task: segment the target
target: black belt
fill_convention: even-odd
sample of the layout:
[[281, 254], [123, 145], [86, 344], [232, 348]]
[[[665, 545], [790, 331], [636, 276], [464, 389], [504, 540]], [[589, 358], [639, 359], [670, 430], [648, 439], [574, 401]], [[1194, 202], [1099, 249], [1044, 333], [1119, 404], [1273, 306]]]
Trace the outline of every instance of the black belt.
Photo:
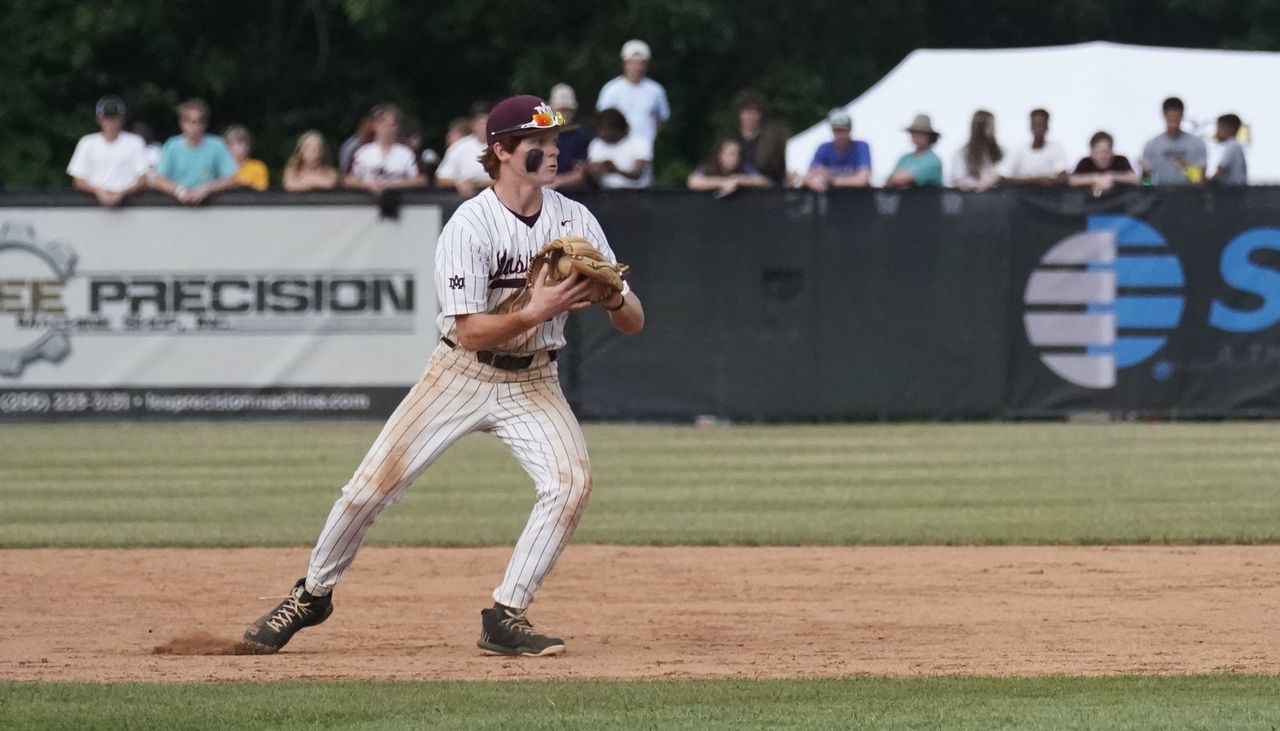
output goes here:
[[[531, 365], [535, 357], [534, 355], [523, 356], [498, 354], [491, 351], [483, 350], [475, 353], [478, 362], [489, 365], [502, 370], [515, 371], [527, 368]], [[546, 351], [550, 362], [555, 362], [557, 358], [557, 350]], [[441, 337], [442, 342], [451, 348], [457, 348], [457, 344], [445, 337]]]

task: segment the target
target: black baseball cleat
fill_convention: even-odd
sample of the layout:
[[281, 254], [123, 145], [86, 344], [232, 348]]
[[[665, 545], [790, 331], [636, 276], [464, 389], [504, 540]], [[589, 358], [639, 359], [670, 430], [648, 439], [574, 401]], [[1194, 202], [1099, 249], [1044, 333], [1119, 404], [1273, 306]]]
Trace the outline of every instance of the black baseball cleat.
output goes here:
[[496, 655], [543, 657], [556, 655], [564, 652], [566, 648], [563, 639], [544, 636], [535, 632], [523, 609], [496, 607], [481, 610], [482, 622], [482, 635], [477, 644], [484, 655]]
[[333, 612], [332, 595], [314, 596], [305, 590], [305, 579], [299, 579], [290, 592], [275, 608], [261, 617], [246, 629], [243, 638], [256, 654], [272, 654], [284, 647], [297, 632], [304, 628], [323, 623]]

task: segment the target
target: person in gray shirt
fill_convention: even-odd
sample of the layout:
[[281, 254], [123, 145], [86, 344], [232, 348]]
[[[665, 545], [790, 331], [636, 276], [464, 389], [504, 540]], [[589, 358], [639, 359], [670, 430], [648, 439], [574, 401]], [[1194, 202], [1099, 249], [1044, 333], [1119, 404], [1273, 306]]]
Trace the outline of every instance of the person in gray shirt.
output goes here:
[[1183, 132], [1181, 126], [1184, 110], [1183, 102], [1178, 97], [1170, 97], [1163, 102], [1162, 108], [1166, 126], [1165, 132], [1149, 141], [1145, 146], [1142, 158], [1144, 172], [1154, 185], [1195, 185], [1203, 182], [1207, 157], [1206, 145], [1200, 138]]
[[1218, 118], [1215, 139], [1220, 143], [1222, 152], [1216, 169], [1209, 181], [1219, 185], [1247, 185], [1247, 165], [1243, 148], [1236, 138], [1243, 123], [1236, 114], [1224, 114]]

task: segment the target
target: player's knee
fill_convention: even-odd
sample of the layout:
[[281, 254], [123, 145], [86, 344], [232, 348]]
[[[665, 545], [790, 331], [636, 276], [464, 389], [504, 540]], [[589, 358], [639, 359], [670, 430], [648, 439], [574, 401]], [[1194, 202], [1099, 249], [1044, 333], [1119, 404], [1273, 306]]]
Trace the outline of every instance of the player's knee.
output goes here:
[[393, 492], [374, 489], [372, 485], [355, 482], [344, 488], [342, 500], [345, 505], [344, 512], [353, 515], [363, 513], [371, 509], [378, 511], [390, 504]]
[[586, 502], [592, 490], [593, 482], [589, 465], [585, 465], [582, 470], [574, 470], [567, 480], [562, 481], [561, 492], [565, 501], [573, 507]]

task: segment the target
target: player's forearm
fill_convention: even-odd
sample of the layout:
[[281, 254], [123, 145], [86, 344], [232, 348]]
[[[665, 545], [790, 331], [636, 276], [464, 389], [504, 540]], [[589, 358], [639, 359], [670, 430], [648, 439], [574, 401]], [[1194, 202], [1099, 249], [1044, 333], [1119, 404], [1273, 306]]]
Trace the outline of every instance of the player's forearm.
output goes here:
[[866, 187], [870, 181], [870, 168], [865, 168], [857, 172], [837, 175], [832, 178], [832, 184], [838, 187]]
[[142, 173], [135, 182], [135, 183], [120, 193], [122, 197], [130, 196], [148, 188], [148, 173]]
[[163, 174], [157, 174], [151, 178], [150, 183], [151, 187], [157, 190], [170, 195], [175, 195], [179, 186]]
[[[624, 296], [624, 303], [620, 310], [608, 312], [611, 323], [615, 329], [628, 335], [633, 335], [638, 333], [643, 329], [645, 321], [642, 303], [633, 291]], [[614, 304], [607, 302], [604, 304], [609, 305]]]
[[529, 311], [525, 309], [514, 312], [498, 314], [479, 313], [458, 316], [455, 321], [460, 346], [469, 351], [487, 350], [510, 340], [540, 323], [530, 321]]
[[687, 186], [691, 191], [700, 192], [707, 192], [717, 190], [726, 182], [724, 178], [720, 176], [711, 176], [694, 173], [687, 180]]
[[648, 167], [649, 161], [637, 161], [635, 167], [630, 171], [618, 169], [617, 173], [630, 180], [640, 180], [643, 176], [645, 171]]
[[206, 194], [210, 195], [231, 189], [241, 187], [245, 185], [233, 175], [215, 180], [205, 185]]
[[73, 188], [92, 195], [98, 195], [98, 189], [86, 180], [78, 177], [72, 177]]

